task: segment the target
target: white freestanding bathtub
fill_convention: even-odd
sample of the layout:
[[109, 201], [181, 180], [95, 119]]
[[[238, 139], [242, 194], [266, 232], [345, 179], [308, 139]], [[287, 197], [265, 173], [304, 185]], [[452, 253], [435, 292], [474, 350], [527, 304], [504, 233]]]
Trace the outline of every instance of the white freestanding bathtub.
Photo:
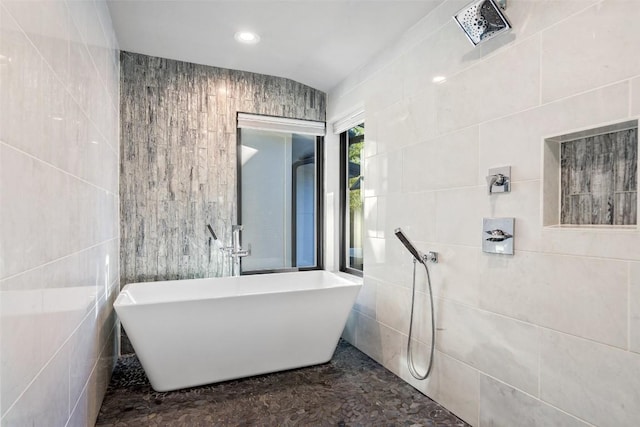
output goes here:
[[310, 271], [231, 277], [127, 284], [113, 305], [122, 323], [153, 388], [157, 391], [166, 391], [329, 362], [361, 285], [326, 271]]

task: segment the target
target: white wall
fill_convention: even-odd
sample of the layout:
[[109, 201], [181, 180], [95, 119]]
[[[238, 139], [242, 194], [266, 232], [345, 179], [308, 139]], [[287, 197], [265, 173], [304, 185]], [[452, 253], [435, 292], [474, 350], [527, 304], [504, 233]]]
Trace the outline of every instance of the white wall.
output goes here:
[[[534, 1], [510, 0], [506, 12], [514, 27], [512, 32], [473, 48], [451, 17], [469, 1], [447, 0], [371, 63], [354, 74], [329, 93], [328, 122], [336, 121], [363, 103], [366, 111], [365, 196], [366, 230], [364, 286], [345, 330], [345, 337], [363, 351], [473, 425], [487, 426], [598, 425], [633, 426], [640, 417], [640, 235], [634, 230], [555, 229], [542, 227], [541, 208], [542, 148], [546, 137], [636, 118], [640, 113], [640, 26], [640, 2], [617, 0]], [[437, 332], [435, 371], [429, 381], [412, 381], [405, 366], [412, 266], [410, 256], [391, 232], [400, 225], [422, 250], [439, 251], [440, 263], [431, 267], [435, 295]], [[481, 253], [482, 217], [516, 217], [516, 254], [511, 257]], [[488, 197], [485, 180], [489, 167], [512, 165], [512, 193]], [[428, 355], [428, 310], [418, 309], [420, 354]], [[329, 168], [337, 172], [337, 158], [328, 157]], [[446, 76], [445, 83], [432, 83], [435, 76]], [[424, 291], [424, 274], [419, 275], [420, 290]], [[427, 304], [422, 292], [420, 307]]]
[[45, 425], [93, 426], [103, 397], [117, 353], [115, 319], [111, 305], [119, 289], [118, 240], [119, 63], [117, 45], [105, 1], [0, 1], [0, 246], [0, 424], [4, 426]]

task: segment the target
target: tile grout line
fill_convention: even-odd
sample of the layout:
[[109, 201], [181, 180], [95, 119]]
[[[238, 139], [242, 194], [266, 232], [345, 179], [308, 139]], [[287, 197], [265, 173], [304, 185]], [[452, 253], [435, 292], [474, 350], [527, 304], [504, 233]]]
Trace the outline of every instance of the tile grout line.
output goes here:
[[[104, 134], [101, 128], [97, 126], [84, 109], [80, 103], [69, 90], [68, 86], [64, 83], [58, 74], [54, 69], [22, 27], [5, 6], [0, 4], [0, 9], [4, 9], [4, 13], [6, 13], [20, 30], [21, 34], [29, 44], [37, 53], [39, 55], [39, 59], [47, 66], [49, 72], [53, 75], [57, 82], [64, 90], [65, 94], [71, 98], [80, 112], [83, 114], [88, 121], [100, 135], [103, 139], [107, 146], [113, 153], [117, 155], [116, 149]], [[89, 53], [86, 44], [83, 39], [83, 45], [85, 52]], [[69, 20], [73, 21], [70, 15]], [[65, 2], [65, 6], [67, 9], [67, 5]], [[102, 80], [100, 77], [100, 81], [102, 84]], [[103, 86], [101, 89], [105, 89]], [[70, 39], [68, 42], [71, 43]]]
[[59, 262], [65, 259], [73, 257], [80, 254], [115, 241], [119, 241], [119, 235], [109, 239], [71, 253], [55, 259], [51, 260], [39, 265], [9, 276], [0, 279], [0, 284], [6, 281], [8, 281], [20, 276], [48, 266], [55, 263]]
[[[60, 345], [48, 360], [43, 365], [34, 376], [32, 380], [26, 385], [24, 389], [6, 411], [0, 420], [1, 422], [6, 416], [15, 406], [45, 370], [59, 354], [67, 343], [68, 343], [81, 326], [84, 321], [96, 310], [103, 298], [96, 297], [96, 301], [92, 305], [92, 307], [79, 322], [78, 324], [64, 341]], [[109, 286], [111, 289], [114, 285], [120, 278], [116, 277]]]
[[489, 374], [480, 371], [481, 375], [485, 376], [510, 388], [514, 389], [530, 398], [540, 402], [558, 411], [567, 415], [584, 423], [589, 426], [592, 426], [592, 424], [562, 409], [539, 397], [537, 397], [506, 382]]
[[108, 189], [102, 187], [83, 178], [61, 168], [45, 160], [39, 158], [19, 148], [12, 145], [7, 142], [0, 140], [0, 147], [4, 146], [19, 153], [28, 157], [70, 177], [71, 177], [98, 190], [102, 191], [112, 196], [117, 196], [119, 200], [119, 194], [117, 194]]
[[[624, 83], [628, 83], [628, 91], [630, 91], [631, 86], [631, 81], [639, 76], [633, 76], [624, 78], [582, 91], [570, 95], [545, 102], [542, 102], [538, 105], [512, 112], [503, 115], [453, 129], [442, 133], [438, 133], [422, 140], [382, 151], [378, 151], [374, 154], [367, 156], [366, 159], [403, 150], [407, 148], [412, 147], [459, 133], [476, 126], [480, 127], [526, 113], [555, 104], [567, 101], [573, 98], [590, 94], [616, 86]], [[627, 99], [629, 103], [631, 102], [629, 93]], [[616, 120], [612, 123], [620, 122], [620, 120]]]

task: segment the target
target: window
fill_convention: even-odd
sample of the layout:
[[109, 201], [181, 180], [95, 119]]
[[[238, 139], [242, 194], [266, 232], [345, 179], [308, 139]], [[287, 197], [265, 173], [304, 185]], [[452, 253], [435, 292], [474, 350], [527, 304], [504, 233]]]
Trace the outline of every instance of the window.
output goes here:
[[321, 269], [323, 265], [322, 250], [322, 168], [324, 123], [239, 113], [238, 118], [239, 135], [238, 144], [238, 171], [239, 195], [238, 213], [239, 223], [244, 226], [241, 237], [244, 249], [251, 247], [251, 255], [243, 258], [241, 262], [242, 274], [282, 271], [295, 271], [309, 269]]
[[361, 190], [363, 182], [362, 165], [364, 141], [364, 123], [349, 129], [341, 134], [340, 138], [341, 166], [340, 170], [341, 176], [341, 222], [340, 226], [341, 238], [340, 270], [361, 276], [363, 271], [364, 209], [364, 195]]

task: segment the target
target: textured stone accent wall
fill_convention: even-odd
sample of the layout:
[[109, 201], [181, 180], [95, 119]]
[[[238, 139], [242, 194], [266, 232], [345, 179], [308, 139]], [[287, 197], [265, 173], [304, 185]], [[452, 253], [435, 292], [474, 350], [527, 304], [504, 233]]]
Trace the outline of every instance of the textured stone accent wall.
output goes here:
[[561, 144], [561, 224], [630, 225], [635, 225], [637, 220], [637, 128], [583, 138]]
[[230, 264], [210, 240], [206, 225], [211, 224], [223, 244], [230, 244], [231, 226], [236, 220], [236, 115], [241, 112], [321, 121], [325, 120], [326, 95], [322, 92], [287, 79], [182, 62], [126, 52], [121, 52], [121, 162], [120, 185], [121, 215], [121, 283], [220, 276], [230, 274]]

